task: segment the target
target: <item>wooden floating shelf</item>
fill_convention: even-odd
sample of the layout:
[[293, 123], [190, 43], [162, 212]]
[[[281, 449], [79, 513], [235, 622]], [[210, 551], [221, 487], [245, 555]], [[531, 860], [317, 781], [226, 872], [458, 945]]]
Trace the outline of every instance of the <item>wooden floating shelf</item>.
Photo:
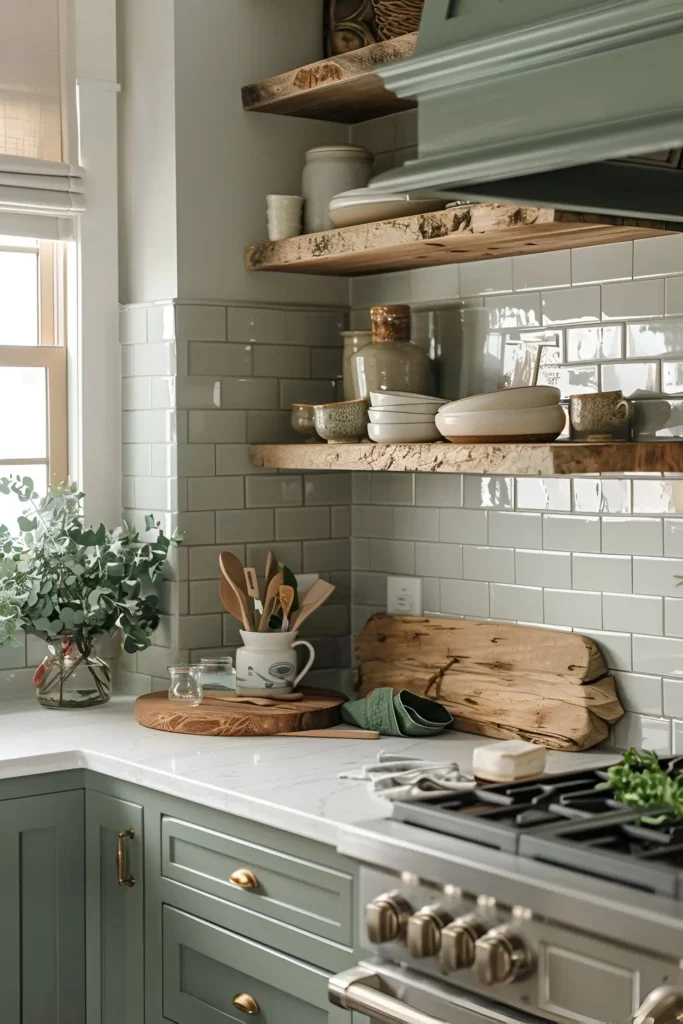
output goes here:
[[353, 124], [416, 107], [415, 100], [399, 98], [387, 90], [376, 70], [379, 66], [409, 57], [414, 53], [418, 33], [411, 33], [400, 37], [310, 64], [242, 88], [242, 103], [246, 111], [271, 113]]
[[342, 228], [270, 242], [251, 245], [245, 252], [246, 270], [351, 276], [371, 273], [413, 269], [588, 246], [652, 237], [679, 231], [681, 227], [659, 222], [512, 205], [480, 203], [438, 212]]
[[596, 444], [565, 442], [547, 444], [461, 444], [443, 443], [421, 444], [282, 444], [249, 446], [252, 463], [257, 467], [292, 470], [422, 472], [534, 476], [645, 473], [683, 473], [683, 441], [627, 442]]

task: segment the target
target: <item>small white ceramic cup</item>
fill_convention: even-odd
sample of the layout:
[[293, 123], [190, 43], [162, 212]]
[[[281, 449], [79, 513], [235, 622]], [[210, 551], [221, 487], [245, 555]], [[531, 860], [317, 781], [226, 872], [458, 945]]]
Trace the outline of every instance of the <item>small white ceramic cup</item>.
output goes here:
[[288, 220], [301, 219], [303, 208], [303, 197], [292, 195], [282, 195], [270, 194], [266, 196], [267, 210], [269, 217], [274, 216], [283, 217]]
[[[297, 630], [287, 632], [257, 632], [239, 631], [245, 645], [236, 651], [236, 681], [238, 689], [292, 691], [309, 671], [315, 658], [315, 651], [311, 644], [303, 640], [297, 641]], [[304, 668], [297, 673], [297, 653], [295, 649], [299, 646], [305, 646], [309, 652], [309, 658]]]
[[270, 241], [276, 241], [298, 236], [302, 233], [301, 220], [291, 220], [279, 217], [273, 218], [268, 218], [268, 236]]

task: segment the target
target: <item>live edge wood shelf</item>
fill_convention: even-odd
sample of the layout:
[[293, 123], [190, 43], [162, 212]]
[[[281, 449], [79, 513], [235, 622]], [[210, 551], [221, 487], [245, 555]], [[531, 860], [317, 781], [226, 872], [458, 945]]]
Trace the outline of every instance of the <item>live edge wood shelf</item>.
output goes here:
[[415, 107], [417, 103], [410, 99], [401, 99], [387, 90], [376, 70], [379, 66], [411, 56], [415, 48], [418, 34], [412, 33], [403, 36], [304, 66], [244, 87], [242, 91], [242, 101], [245, 111], [272, 113], [352, 124], [361, 122]]
[[425, 472], [533, 476], [646, 473], [683, 473], [683, 441], [590, 444], [566, 442], [547, 444], [497, 444], [465, 445], [446, 443], [420, 444], [292, 444], [252, 445], [249, 450], [253, 464], [258, 467], [291, 470]]
[[481, 203], [438, 212], [342, 228], [249, 246], [245, 253], [246, 270], [350, 276], [411, 269], [596, 245], [675, 233], [680, 227], [660, 222], [512, 205]]

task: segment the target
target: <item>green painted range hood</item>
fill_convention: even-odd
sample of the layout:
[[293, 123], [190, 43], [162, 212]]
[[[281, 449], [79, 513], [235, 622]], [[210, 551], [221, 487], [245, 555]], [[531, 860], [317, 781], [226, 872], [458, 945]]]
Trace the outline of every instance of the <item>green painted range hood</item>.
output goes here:
[[387, 88], [400, 95], [419, 99], [419, 158], [372, 180], [373, 188], [449, 190], [455, 198], [509, 201], [621, 215], [683, 220], [683, 43], [683, 0], [426, 0], [415, 56], [379, 70]]

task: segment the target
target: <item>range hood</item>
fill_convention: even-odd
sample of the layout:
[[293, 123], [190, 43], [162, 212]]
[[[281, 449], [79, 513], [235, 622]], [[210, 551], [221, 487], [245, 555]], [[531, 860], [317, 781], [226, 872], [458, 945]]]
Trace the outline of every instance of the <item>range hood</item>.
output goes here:
[[683, 221], [683, 0], [425, 0], [422, 24], [414, 57], [379, 69], [386, 86], [401, 97], [417, 97], [419, 109], [419, 157], [374, 179], [371, 187], [406, 190], [437, 189], [450, 191], [455, 198], [508, 201], [619, 215]]

